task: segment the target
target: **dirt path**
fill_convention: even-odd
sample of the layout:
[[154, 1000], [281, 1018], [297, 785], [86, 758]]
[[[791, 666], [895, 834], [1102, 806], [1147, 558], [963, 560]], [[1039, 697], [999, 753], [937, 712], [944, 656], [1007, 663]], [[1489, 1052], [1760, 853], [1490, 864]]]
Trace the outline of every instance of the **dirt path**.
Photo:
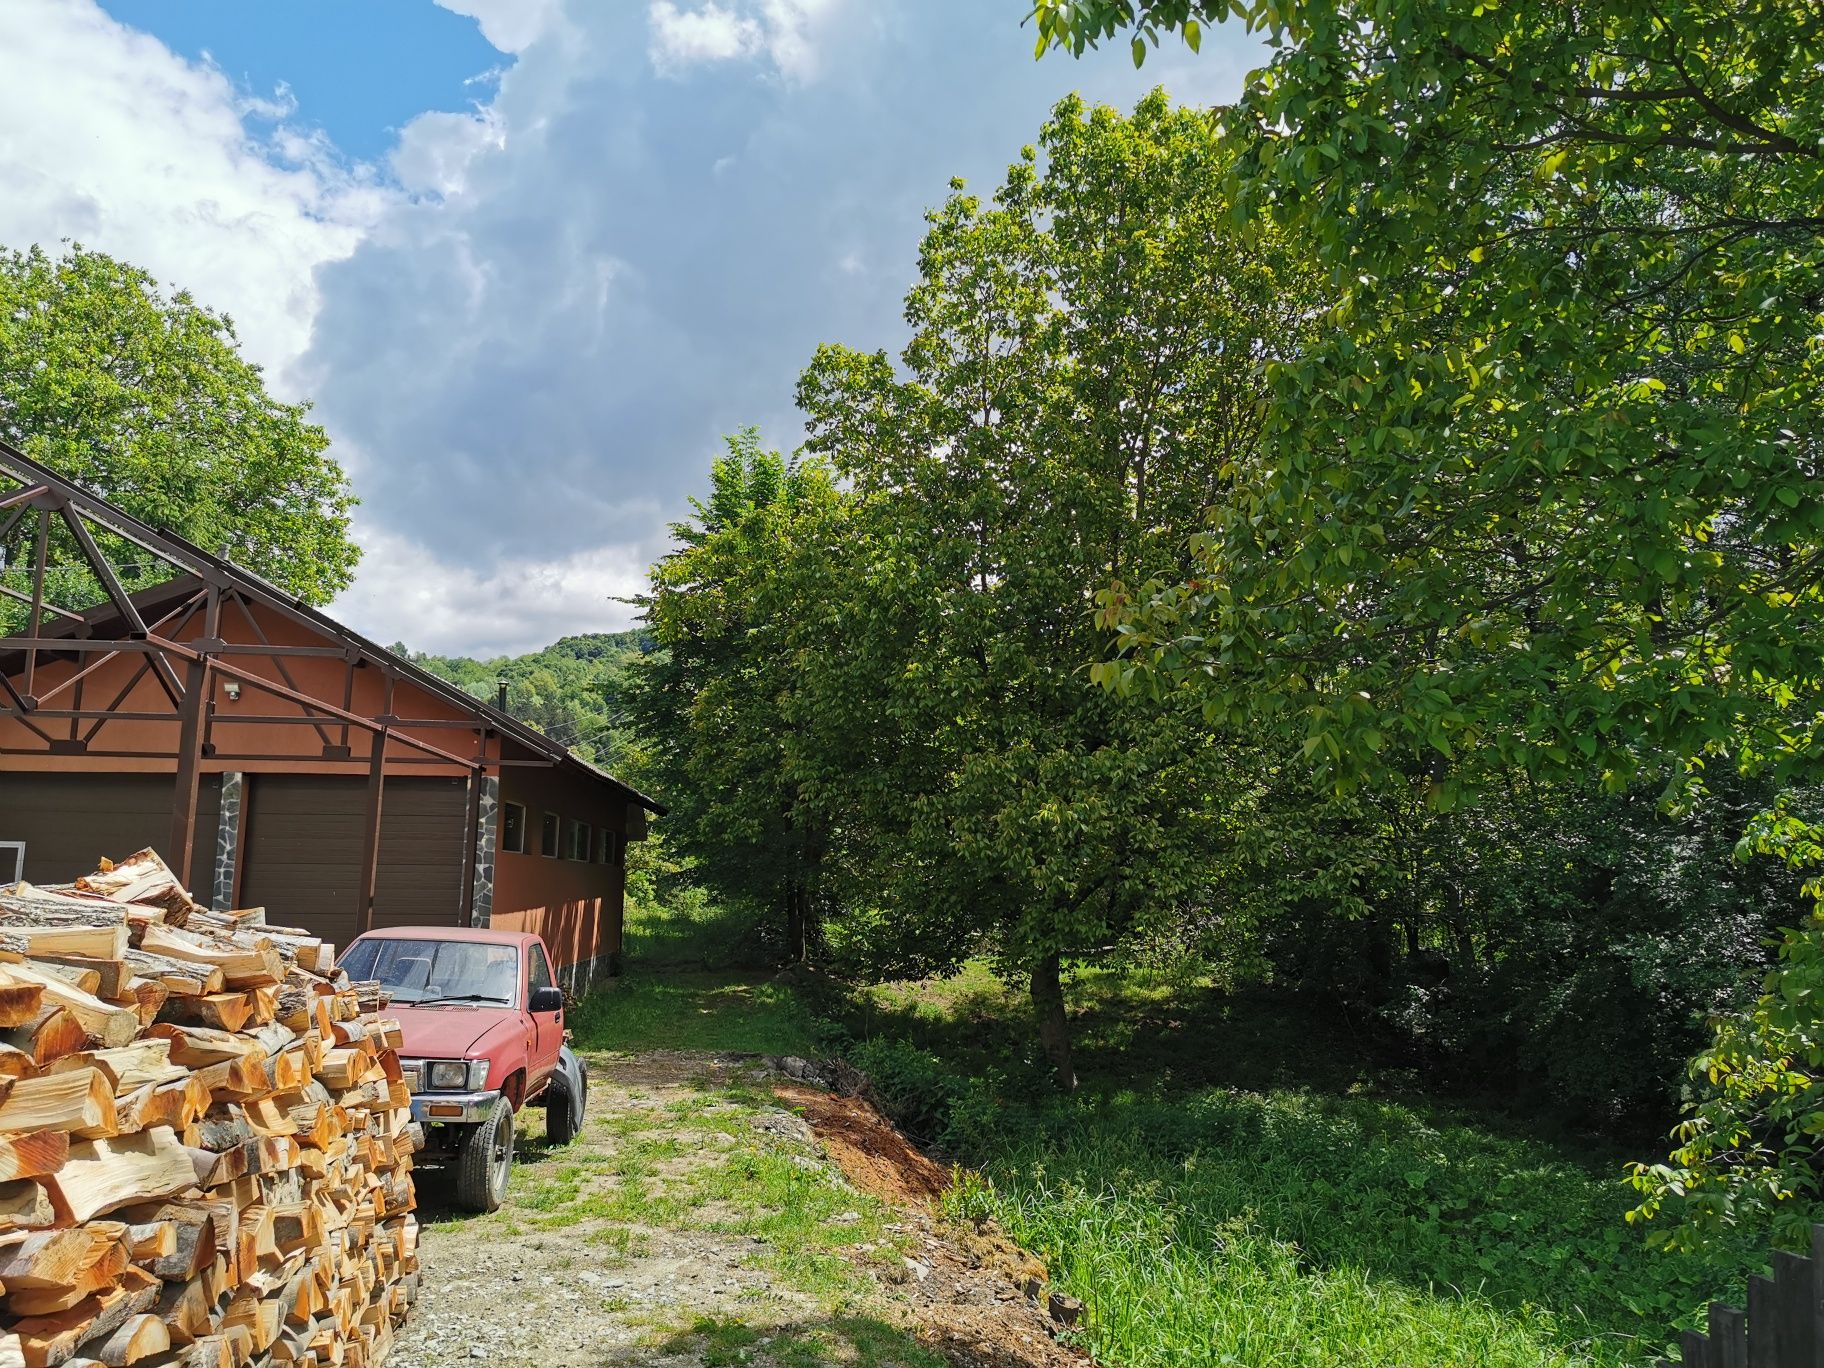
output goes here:
[[1055, 1342], [1040, 1304], [1042, 1269], [993, 1235], [941, 1231], [929, 1203], [948, 1177], [888, 1127], [867, 1104], [782, 1079], [751, 1058], [675, 1053], [590, 1057], [589, 1121], [583, 1136], [563, 1150], [545, 1148], [539, 1111], [522, 1112], [522, 1151], [508, 1206], [485, 1218], [457, 1215], [440, 1174], [420, 1173], [424, 1280], [420, 1299], [387, 1368], [428, 1368], [475, 1363], [563, 1368], [616, 1364], [695, 1366], [853, 1364], [868, 1368], [936, 1368], [947, 1363], [999, 1368], [1060, 1368], [1088, 1361]]

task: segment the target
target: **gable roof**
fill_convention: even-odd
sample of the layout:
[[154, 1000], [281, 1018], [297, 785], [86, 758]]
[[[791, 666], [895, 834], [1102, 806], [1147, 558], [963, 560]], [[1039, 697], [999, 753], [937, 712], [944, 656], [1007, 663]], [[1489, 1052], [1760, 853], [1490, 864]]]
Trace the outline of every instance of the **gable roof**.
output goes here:
[[[243, 596], [303, 625], [372, 665], [383, 667], [559, 767], [571, 769], [611, 786], [642, 808], [660, 815], [667, 810], [662, 804], [573, 753], [544, 734], [407, 659], [370, 640], [252, 572], [203, 549], [172, 532], [148, 525], [0, 440], [0, 469], [21, 480], [20, 492], [39, 487], [65, 500], [92, 521], [171, 565], [179, 573], [172, 579], [130, 596], [135, 604], [164, 602], [173, 594], [208, 584], [232, 588]], [[79, 616], [90, 627], [123, 621], [121, 611], [109, 601]], [[77, 625], [65, 619], [41, 627], [42, 636], [77, 635]]]

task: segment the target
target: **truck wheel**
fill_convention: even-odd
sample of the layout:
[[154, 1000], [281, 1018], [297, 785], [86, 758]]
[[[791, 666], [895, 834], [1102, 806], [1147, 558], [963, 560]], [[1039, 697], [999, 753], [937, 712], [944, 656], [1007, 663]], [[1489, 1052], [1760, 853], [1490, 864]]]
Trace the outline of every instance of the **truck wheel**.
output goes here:
[[547, 1089], [546, 1112], [546, 1132], [549, 1143], [553, 1146], [567, 1145], [582, 1133], [586, 1108], [587, 1079], [584, 1064], [566, 1048], [560, 1058], [560, 1068]]
[[507, 1098], [501, 1097], [487, 1120], [469, 1129], [461, 1144], [456, 1167], [456, 1193], [459, 1205], [470, 1211], [482, 1213], [498, 1210], [505, 1198], [514, 1150], [514, 1116]]

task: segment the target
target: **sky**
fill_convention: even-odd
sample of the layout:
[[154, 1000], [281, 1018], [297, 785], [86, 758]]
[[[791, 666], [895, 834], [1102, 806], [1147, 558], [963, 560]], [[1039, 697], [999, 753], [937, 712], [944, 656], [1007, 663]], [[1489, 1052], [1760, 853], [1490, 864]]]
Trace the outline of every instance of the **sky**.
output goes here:
[[441, 653], [488, 655], [537, 649], [564, 635], [632, 626], [635, 595], [727, 433], [753, 423], [787, 451], [803, 439], [792, 387], [820, 341], [897, 351], [925, 213], [959, 175], [987, 194], [1065, 93], [1126, 107], [1157, 84], [1188, 104], [1230, 101], [1263, 52], [1237, 28], [1207, 34], [1200, 55], [1169, 44], [1136, 73], [1125, 48], [1034, 62], [1024, 0], [170, 0], [2, 0], [0, 17], [0, 241], [9, 248], [73, 240], [123, 258], [228, 315], [277, 395], [310, 400], [361, 500], [353, 530], [365, 554], [355, 583], [330, 610], [364, 635]]

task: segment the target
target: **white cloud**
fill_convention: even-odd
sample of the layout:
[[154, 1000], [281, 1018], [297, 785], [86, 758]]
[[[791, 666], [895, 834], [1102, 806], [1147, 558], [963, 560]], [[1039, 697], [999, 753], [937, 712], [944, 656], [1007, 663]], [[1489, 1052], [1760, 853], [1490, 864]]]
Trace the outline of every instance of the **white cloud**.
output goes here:
[[[248, 355], [270, 367], [281, 394], [309, 393], [364, 501], [355, 532], [367, 552], [355, 586], [332, 610], [372, 636], [428, 649], [480, 652], [537, 647], [565, 633], [627, 626], [631, 610], [611, 600], [634, 591], [727, 431], [756, 422], [781, 446], [794, 442], [793, 379], [820, 340], [893, 347], [902, 336], [900, 292], [914, 271], [922, 215], [954, 173], [991, 184], [1067, 88], [1127, 104], [1160, 73], [1134, 74], [1122, 52], [1034, 64], [1016, 13], [974, 0], [444, 0], [511, 58], [469, 113], [427, 112], [405, 124], [383, 170], [349, 165], [282, 88], [256, 95], [111, 19], [91, 0], [0, 0], [0, 244], [75, 238], [130, 260], [236, 316]], [[1186, 69], [1228, 98], [1246, 49], [1215, 65]], [[670, 79], [713, 71], [718, 84]]]
[[434, 0], [438, 5], [453, 12], [475, 18], [488, 42], [502, 53], [521, 53], [563, 23], [563, 0]]
[[248, 356], [268, 367], [275, 389], [296, 392], [287, 371], [308, 344], [317, 300], [312, 274], [320, 264], [349, 256], [392, 196], [360, 168], [349, 168], [320, 137], [300, 133], [280, 122], [293, 111], [290, 93], [281, 87], [268, 98], [237, 91], [218, 69], [179, 58], [156, 40], [115, 22], [90, 0], [7, 0], [0, 13], [0, 242], [19, 249], [36, 242], [53, 252], [65, 237], [130, 261], [166, 282], [176, 282], [234, 318]]
[[[414, 650], [485, 657], [539, 650], [564, 635], [623, 630], [636, 624], [637, 610], [618, 600], [643, 592], [651, 555], [639, 546], [599, 546], [554, 559], [505, 559], [482, 564], [453, 563], [440, 559], [414, 540], [378, 527], [356, 527], [365, 554], [356, 586], [338, 599], [333, 612], [354, 629], [387, 644], [400, 637]], [[646, 514], [656, 522], [659, 510], [649, 506]]]
[[760, 25], [753, 19], [742, 17], [712, 2], [695, 11], [682, 11], [670, 0], [655, 0], [649, 11], [652, 34], [652, 55], [656, 66], [665, 71], [674, 71], [693, 65], [734, 59], [752, 54], [762, 46], [763, 36]]
[[744, 12], [710, 0], [695, 9], [684, 9], [672, 0], [653, 0], [648, 11], [651, 59], [660, 72], [674, 76], [693, 66], [763, 56], [787, 79], [804, 83], [819, 74], [818, 25], [836, 9], [841, 0], [750, 0]]

